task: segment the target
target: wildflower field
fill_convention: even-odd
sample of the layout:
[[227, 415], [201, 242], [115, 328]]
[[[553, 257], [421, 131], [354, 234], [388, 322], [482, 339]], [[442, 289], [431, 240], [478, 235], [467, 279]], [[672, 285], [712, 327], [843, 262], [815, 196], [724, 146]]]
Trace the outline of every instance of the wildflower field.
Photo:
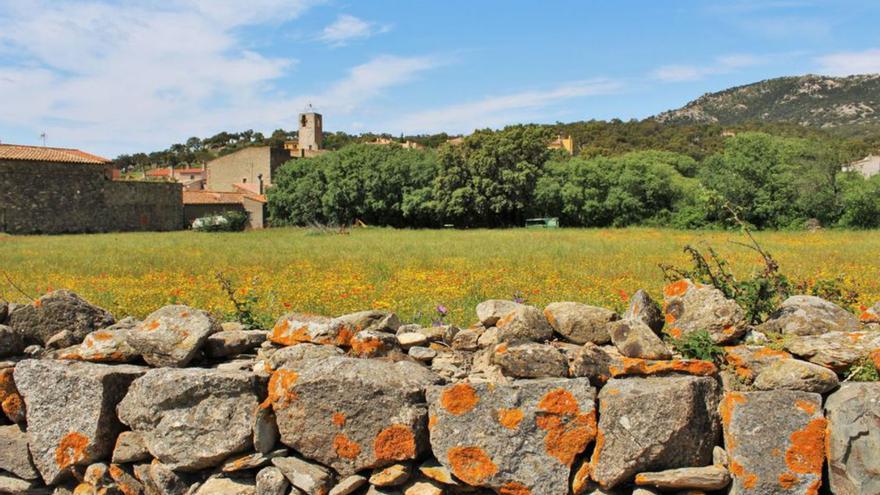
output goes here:
[[[474, 305], [487, 298], [515, 299], [540, 306], [553, 301], [573, 300], [623, 310], [628, 295], [643, 287], [659, 299], [664, 281], [658, 263], [688, 264], [688, 259], [681, 249], [687, 244], [715, 247], [739, 275], [762, 268], [758, 254], [730, 241], [745, 241], [739, 232], [705, 232], [646, 229], [595, 230], [577, 229], [539, 230], [419, 230], [357, 229], [346, 235], [320, 233], [305, 229], [273, 229], [240, 233], [205, 233], [187, 232], [18, 237], [0, 235], [0, 298], [23, 303], [51, 289], [68, 288], [121, 317], [128, 315], [142, 317], [166, 303], [183, 303], [229, 316], [235, 309], [217, 279], [218, 272], [231, 281], [239, 300], [249, 300], [261, 321], [270, 321], [288, 311], [304, 311], [334, 316], [362, 309], [385, 308], [397, 312], [403, 320], [427, 324], [437, 320], [466, 325], [475, 320]], [[758, 232], [757, 239], [779, 260], [783, 272], [795, 280], [815, 280], [842, 277], [844, 283], [859, 292], [859, 303], [869, 305], [880, 300], [880, 232]]]

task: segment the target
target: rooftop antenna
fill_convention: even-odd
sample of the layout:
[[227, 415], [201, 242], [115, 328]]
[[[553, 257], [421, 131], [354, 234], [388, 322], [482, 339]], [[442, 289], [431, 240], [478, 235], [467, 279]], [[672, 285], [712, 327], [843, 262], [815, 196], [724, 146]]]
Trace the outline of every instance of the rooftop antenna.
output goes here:
[[40, 138], [44, 147], [46, 146], [47, 137], [47, 133], [45, 131], [40, 134]]

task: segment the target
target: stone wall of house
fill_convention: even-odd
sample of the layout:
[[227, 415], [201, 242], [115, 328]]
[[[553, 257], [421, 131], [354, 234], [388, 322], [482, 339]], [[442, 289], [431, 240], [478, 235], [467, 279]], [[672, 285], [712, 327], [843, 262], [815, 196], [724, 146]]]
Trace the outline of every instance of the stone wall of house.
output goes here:
[[267, 146], [249, 147], [215, 159], [207, 163], [207, 190], [229, 192], [236, 190], [233, 184], [245, 183], [250, 184], [259, 184], [258, 175], [262, 174], [264, 187], [270, 187], [275, 170], [286, 162], [291, 159], [290, 151], [282, 148], [275, 148]]
[[[853, 365], [862, 368], [858, 380], [877, 379], [867, 368], [880, 366], [880, 303], [856, 315], [814, 296], [792, 296], [760, 326], [746, 322], [744, 311], [715, 288], [682, 280], [665, 287], [662, 306], [641, 290], [632, 296], [625, 314], [576, 302], [554, 302], [542, 309], [508, 300], [489, 300], [478, 305], [472, 326], [405, 324], [392, 312], [372, 310], [332, 317], [293, 312], [280, 316], [271, 329], [252, 328], [193, 307], [174, 305], [160, 308], [140, 321], [115, 317], [68, 291], [54, 291], [29, 304], [0, 306], [0, 493], [171, 495], [657, 495], [664, 493], [847, 495], [880, 493], [880, 382], [854, 382]], [[702, 361], [661, 337], [709, 339], [720, 346]]]
[[111, 181], [109, 169], [102, 165], [43, 162], [0, 161], [0, 231], [16, 234], [46, 234], [148, 230], [175, 230], [183, 228], [182, 188], [178, 183], [123, 182]]

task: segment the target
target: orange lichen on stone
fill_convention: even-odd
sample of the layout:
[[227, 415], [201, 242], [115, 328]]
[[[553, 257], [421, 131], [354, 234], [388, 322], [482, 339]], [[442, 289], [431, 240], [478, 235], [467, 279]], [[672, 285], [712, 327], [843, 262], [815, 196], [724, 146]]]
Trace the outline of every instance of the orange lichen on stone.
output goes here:
[[375, 355], [385, 347], [383, 341], [377, 338], [368, 337], [364, 339], [352, 339], [350, 342], [352, 353], [358, 356], [362, 356], [366, 357]]
[[498, 354], [503, 354], [507, 352], [509, 347], [505, 344], [499, 344], [495, 349], [495, 353]]
[[652, 375], [670, 372], [678, 372], [701, 376], [708, 376], [717, 374], [717, 368], [712, 362], [700, 360], [681, 360], [653, 361], [637, 358], [629, 358], [625, 357], [620, 360], [621, 365], [613, 365], [609, 366], [609, 371], [613, 377], [632, 375]]
[[518, 427], [524, 416], [522, 410], [515, 408], [511, 409], [500, 409], [498, 412], [498, 420], [501, 425], [509, 429], [515, 429]]
[[344, 414], [339, 412], [335, 412], [332, 416], [332, 420], [333, 424], [341, 428], [342, 427], [344, 426], [346, 422], [346, 418]]
[[734, 410], [737, 404], [743, 404], [747, 402], [746, 398], [742, 393], [736, 392], [727, 392], [719, 405], [719, 410], [723, 426], [730, 426]]
[[664, 289], [664, 295], [668, 297], [675, 297], [680, 296], [687, 292], [691, 285], [687, 280], [680, 280], [667, 285]]
[[515, 318], [516, 314], [516, 312], [511, 312], [506, 315], [497, 321], [496, 326], [498, 328], [502, 328], [509, 324]]
[[498, 468], [481, 447], [474, 446], [466, 447], [454, 447], [449, 449], [447, 453], [447, 458], [451, 467], [454, 475], [468, 484], [477, 486], [481, 485], [488, 479], [498, 472]]
[[105, 341], [113, 339], [113, 334], [109, 332], [103, 331], [97, 331], [88, 335], [86, 339], [87, 340]]
[[428, 429], [430, 430], [434, 428], [437, 423], [439, 419], [436, 415], [432, 415], [429, 417], [428, 424]]
[[795, 474], [787, 472], [780, 475], [778, 479], [780, 486], [784, 489], [789, 489], [793, 487], [799, 480]]
[[520, 483], [511, 481], [504, 484], [498, 491], [499, 495], [531, 495], [531, 492], [528, 487]]
[[351, 347], [352, 343], [354, 337], [356, 332], [352, 331], [348, 326], [342, 326], [338, 331], [334, 339], [332, 339], [332, 343], [338, 346], [343, 347]]
[[294, 391], [290, 390], [298, 379], [298, 375], [295, 371], [283, 369], [280, 369], [273, 372], [268, 383], [268, 394], [266, 400], [261, 403], [260, 407], [265, 409], [270, 407], [277, 408], [284, 408], [299, 397]]
[[547, 309], [546, 308], [543, 312], [543, 313], [545, 317], [552, 327], [557, 328], [558, 324], [556, 319], [552, 312]]
[[871, 352], [870, 352], [869, 356], [877, 370], [880, 371], [880, 348], [879, 348]]
[[859, 316], [859, 320], [864, 323], [871, 323], [880, 322], [880, 315], [876, 314], [870, 309], [864, 309]]
[[412, 430], [405, 425], [395, 424], [381, 431], [376, 437], [374, 443], [374, 454], [377, 460], [382, 461], [400, 461], [410, 459], [416, 456], [416, 447], [415, 436]]
[[757, 483], [757, 477], [755, 474], [746, 472], [742, 465], [741, 465], [735, 461], [731, 461], [729, 468], [730, 472], [737, 478], [741, 479], [743, 487], [748, 489], [753, 488]]
[[335, 436], [333, 443], [334, 450], [338, 456], [348, 459], [355, 459], [360, 454], [361, 450], [360, 445], [350, 439], [344, 434], [340, 433]]
[[0, 404], [0, 408], [9, 419], [17, 423], [22, 421], [25, 419], [24, 404], [21, 394], [15, 393], [10, 395], [3, 400]]
[[109, 471], [110, 475], [123, 495], [139, 495], [143, 492], [142, 488], [132, 483], [133, 479], [116, 464], [110, 464]]
[[576, 456], [582, 452], [590, 442], [595, 438], [597, 430], [595, 411], [581, 415], [578, 401], [569, 391], [560, 388], [551, 391], [544, 395], [538, 406], [539, 413], [536, 417], [536, 423], [539, 428], [546, 431], [545, 442], [545, 449], [547, 453], [567, 466], [571, 466]]
[[811, 402], [803, 400], [796, 400], [795, 405], [798, 409], [811, 416], [815, 413], [816, 409], [816, 405]]
[[851, 342], [856, 343], [863, 339], [865, 335], [866, 334], [860, 333], [856, 333], [852, 332], [854, 333], [848, 333], [846, 334], [848, 338], [849, 338]]
[[84, 460], [86, 456], [86, 450], [89, 445], [89, 438], [78, 432], [71, 432], [63, 437], [55, 451], [55, 461], [57, 466], [62, 470], [74, 465]]
[[755, 357], [762, 358], [772, 357], [785, 358], [792, 358], [791, 354], [787, 352], [773, 349], [768, 347], [763, 347], [754, 352]]
[[572, 492], [577, 495], [583, 492], [590, 482], [590, 476], [592, 471], [590, 462], [586, 461], [581, 463], [580, 467], [576, 471], [572, 480]]
[[36, 308], [40, 308], [42, 305], [42, 301], [38, 299], [33, 302], [33, 307]]
[[825, 437], [827, 422], [824, 418], [817, 418], [810, 421], [804, 429], [793, 432], [789, 438], [791, 443], [785, 454], [785, 462], [789, 469], [795, 473], [802, 474], [814, 474], [821, 475], [824, 458]]
[[146, 329], [150, 331], [155, 330], [160, 326], [160, 323], [159, 322], [154, 320], [155, 321], [150, 322], [146, 327]]
[[275, 343], [286, 346], [295, 345], [299, 343], [311, 342], [311, 338], [308, 332], [308, 324], [295, 329], [290, 329], [290, 324], [288, 320], [284, 320], [276, 325], [268, 339]]
[[464, 383], [458, 383], [444, 390], [441, 395], [440, 400], [441, 406], [451, 414], [458, 416], [466, 413], [473, 409], [480, 400], [475, 390], [470, 384]]
[[590, 475], [592, 478], [592, 473], [595, 469], [599, 462], [601, 453], [605, 443], [604, 432], [600, 429], [599, 429], [596, 436], [595, 444], [593, 452], [590, 461]]

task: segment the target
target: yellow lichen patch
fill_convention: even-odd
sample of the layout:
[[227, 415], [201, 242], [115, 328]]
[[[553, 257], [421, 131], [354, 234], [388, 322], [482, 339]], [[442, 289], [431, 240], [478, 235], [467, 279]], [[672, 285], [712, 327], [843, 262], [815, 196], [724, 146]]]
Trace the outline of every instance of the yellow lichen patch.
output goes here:
[[410, 459], [416, 457], [416, 447], [415, 436], [412, 430], [405, 425], [395, 424], [381, 431], [376, 437], [374, 441], [374, 454], [377, 460], [384, 461], [400, 461]]
[[265, 409], [271, 407], [276, 409], [286, 407], [289, 403], [298, 398], [296, 393], [291, 389], [298, 379], [298, 375], [295, 371], [283, 369], [275, 370], [269, 380], [268, 387], [268, 394], [266, 400], [259, 406]]
[[687, 292], [691, 285], [687, 280], [681, 280], [668, 284], [664, 289], [664, 295], [667, 297], [677, 297], [682, 295]]
[[360, 445], [350, 439], [344, 434], [340, 433], [335, 436], [333, 443], [334, 450], [339, 457], [350, 459], [355, 459], [360, 454], [361, 450]]
[[504, 484], [498, 491], [499, 495], [531, 495], [531, 492], [528, 487], [518, 482], [511, 481]]
[[793, 432], [790, 437], [790, 445], [785, 454], [785, 463], [792, 472], [800, 474], [816, 474], [821, 476], [824, 454], [825, 436], [827, 421], [823, 418], [817, 418], [810, 421], [804, 429]]
[[340, 412], [335, 412], [332, 416], [331, 420], [333, 424], [340, 428], [344, 426], [346, 422], [346, 418], [344, 414]]
[[469, 484], [479, 486], [498, 472], [498, 468], [481, 447], [473, 446], [467, 447], [454, 447], [449, 449], [447, 453], [447, 458], [455, 476]]
[[515, 408], [511, 409], [500, 409], [498, 412], [498, 422], [504, 427], [510, 429], [515, 429], [518, 427], [524, 416], [522, 410]]
[[440, 401], [442, 407], [451, 414], [458, 416], [466, 413], [473, 409], [480, 400], [475, 390], [470, 384], [464, 383], [459, 383], [445, 389], [441, 394]]
[[576, 456], [582, 452], [591, 441], [595, 438], [597, 430], [595, 411], [585, 414], [581, 414], [578, 402], [571, 392], [560, 388], [551, 391], [544, 395], [538, 405], [539, 413], [536, 417], [536, 423], [539, 428], [546, 431], [545, 440], [545, 449], [547, 453], [567, 466], [571, 466]]
[[78, 432], [71, 432], [63, 437], [55, 451], [55, 461], [58, 468], [63, 470], [84, 460], [86, 456], [86, 450], [89, 445], [89, 438]]

